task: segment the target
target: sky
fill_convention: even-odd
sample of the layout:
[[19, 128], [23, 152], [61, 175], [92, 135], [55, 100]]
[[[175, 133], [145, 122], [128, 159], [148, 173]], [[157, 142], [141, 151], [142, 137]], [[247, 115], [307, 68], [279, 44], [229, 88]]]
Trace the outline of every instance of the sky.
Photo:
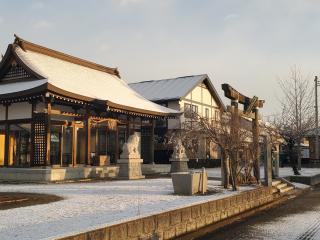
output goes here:
[[266, 116], [276, 113], [279, 109], [280, 94], [278, 80], [288, 77], [291, 67], [296, 65], [311, 82], [320, 72], [320, 1], [314, 0], [149, 0], [70, 0], [66, 1], [58, 0], [52, 1], [22, 0], [18, 1], [0, 0], [0, 52], [4, 54], [8, 44], [13, 42], [13, 33], [29, 41], [110, 67], [118, 67], [122, 78], [129, 82], [160, 79], [207, 73], [223, 99], [221, 83], [227, 83], [248, 96], [257, 96], [267, 102], [261, 112]]

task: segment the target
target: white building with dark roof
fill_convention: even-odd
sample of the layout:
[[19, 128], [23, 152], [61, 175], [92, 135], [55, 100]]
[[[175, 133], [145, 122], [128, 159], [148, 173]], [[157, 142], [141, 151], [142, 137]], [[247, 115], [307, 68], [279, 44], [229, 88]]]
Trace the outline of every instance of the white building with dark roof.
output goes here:
[[[128, 84], [131, 88], [149, 100], [167, 107], [181, 112], [190, 109], [198, 113], [198, 114], [211, 120], [217, 119], [220, 115], [221, 111], [225, 111], [225, 107], [210, 79], [207, 74], [187, 76], [169, 79], [146, 81]], [[169, 119], [166, 121], [158, 121], [155, 130], [156, 135], [163, 135], [169, 130], [176, 129], [180, 129], [183, 122], [188, 119], [188, 115], [184, 113], [179, 118], [173, 119]], [[198, 155], [199, 159], [206, 159], [209, 155], [211, 159], [216, 159], [220, 158], [219, 151], [211, 151], [215, 148], [206, 139], [202, 139], [201, 146]], [[161, 162], [168, 162], [170, 152], [166, 155], [163, 150], [157, 152], [156, 148], [155, 160]]]

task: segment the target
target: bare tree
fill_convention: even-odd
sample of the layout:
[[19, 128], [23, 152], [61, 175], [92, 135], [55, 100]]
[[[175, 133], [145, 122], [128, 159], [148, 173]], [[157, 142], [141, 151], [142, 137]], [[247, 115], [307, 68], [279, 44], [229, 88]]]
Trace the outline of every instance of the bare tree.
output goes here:
[[296, 175], [298, 173], [296, 170], [296, 163], [293, 151], [295, 145], [298, 146], [296, 150], [298, 169], [301, 169], [301, 141], [306, 135], [308, 131], [314, 127], [313, 106], [313, 92], [310, 83], [309, 78], [304, 76], [301, 72], [300, 69], [295, 66], [291, 68], [288, 78], [279, 79], [279, 85], [282, 91], [282, 97], [280, 101], [281, 105], [281, 112], [274, 121], [274, 125], [276, 125], [279, 130], [279, 132], [286, 141], [289, 152], [290, 160]]
[[195, 113], [189, 113], [190, 118], [183, 123], [182, 128], [179, 132], [172, 133], [170, 138], [172, 142], [178, 137], [181, 139], [186, 149], [187, 155], [195, 154], [197, 149], [196, 145], [199, 144], [199, 138], [202, 136], [206, 136], [211, 141], [215, 143], [220, 147], [222, 159], [222, 167], [224, 175], [224, 187], [227, 188], [231, 185], [233, 190], [237, 190], [240, 183], [246, 183], [254, 181], [252, 175], [251, 177], [253, 162], [253, 154], [252, 135], [251, 128], [242, 123], [243, 120], [233, 108], [230, 112], [222, 113], [219, 119], [212, 121]]

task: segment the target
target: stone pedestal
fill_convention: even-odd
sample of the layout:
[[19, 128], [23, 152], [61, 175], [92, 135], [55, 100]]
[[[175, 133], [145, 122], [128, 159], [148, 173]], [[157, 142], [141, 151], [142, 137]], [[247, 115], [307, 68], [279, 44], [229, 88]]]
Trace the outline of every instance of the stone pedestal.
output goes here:
[[188, 172], [188, 167], [187, 162], [188, 164], [189, 159], [185, 158], [180, 159], [178, 158], [172, 158], [170, 159], [171, 165], [170, 173], [171, 171], [171, 173], [182, 172]]
[[122, 179], [142, 179], [146, 177], [142, 175], [141, 166], [142, 162], [143, 164], [143, 159], [137, 158], [127, 158], [123, 159], [119, 159], [117, 162], [118, 167], [119, 165], [119, 178]]

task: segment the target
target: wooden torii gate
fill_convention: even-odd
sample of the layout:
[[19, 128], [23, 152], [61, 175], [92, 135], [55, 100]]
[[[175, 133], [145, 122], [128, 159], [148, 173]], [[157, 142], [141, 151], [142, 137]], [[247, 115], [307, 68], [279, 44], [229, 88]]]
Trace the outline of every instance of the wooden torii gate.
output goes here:
[[254, 175], [259, 183], [260, 181], [260, 159], [259, 136], [260, 131], [259, 126], [259, 108], [262, 108], [265, 101], [264, 100], [260, 100], [255, 96], [252, 98], [246, 96], [242, 94], [233, 88], [228, 84], [222, 84], [222, 88], [226, 97], [231, 99], [231, 104], [235, 109], [236, 112], [238, 112], [238, 103], [243, 104], [244, 108], [243, 113], [246, 117], [252, 118], [253, 145], [254, 143]]

